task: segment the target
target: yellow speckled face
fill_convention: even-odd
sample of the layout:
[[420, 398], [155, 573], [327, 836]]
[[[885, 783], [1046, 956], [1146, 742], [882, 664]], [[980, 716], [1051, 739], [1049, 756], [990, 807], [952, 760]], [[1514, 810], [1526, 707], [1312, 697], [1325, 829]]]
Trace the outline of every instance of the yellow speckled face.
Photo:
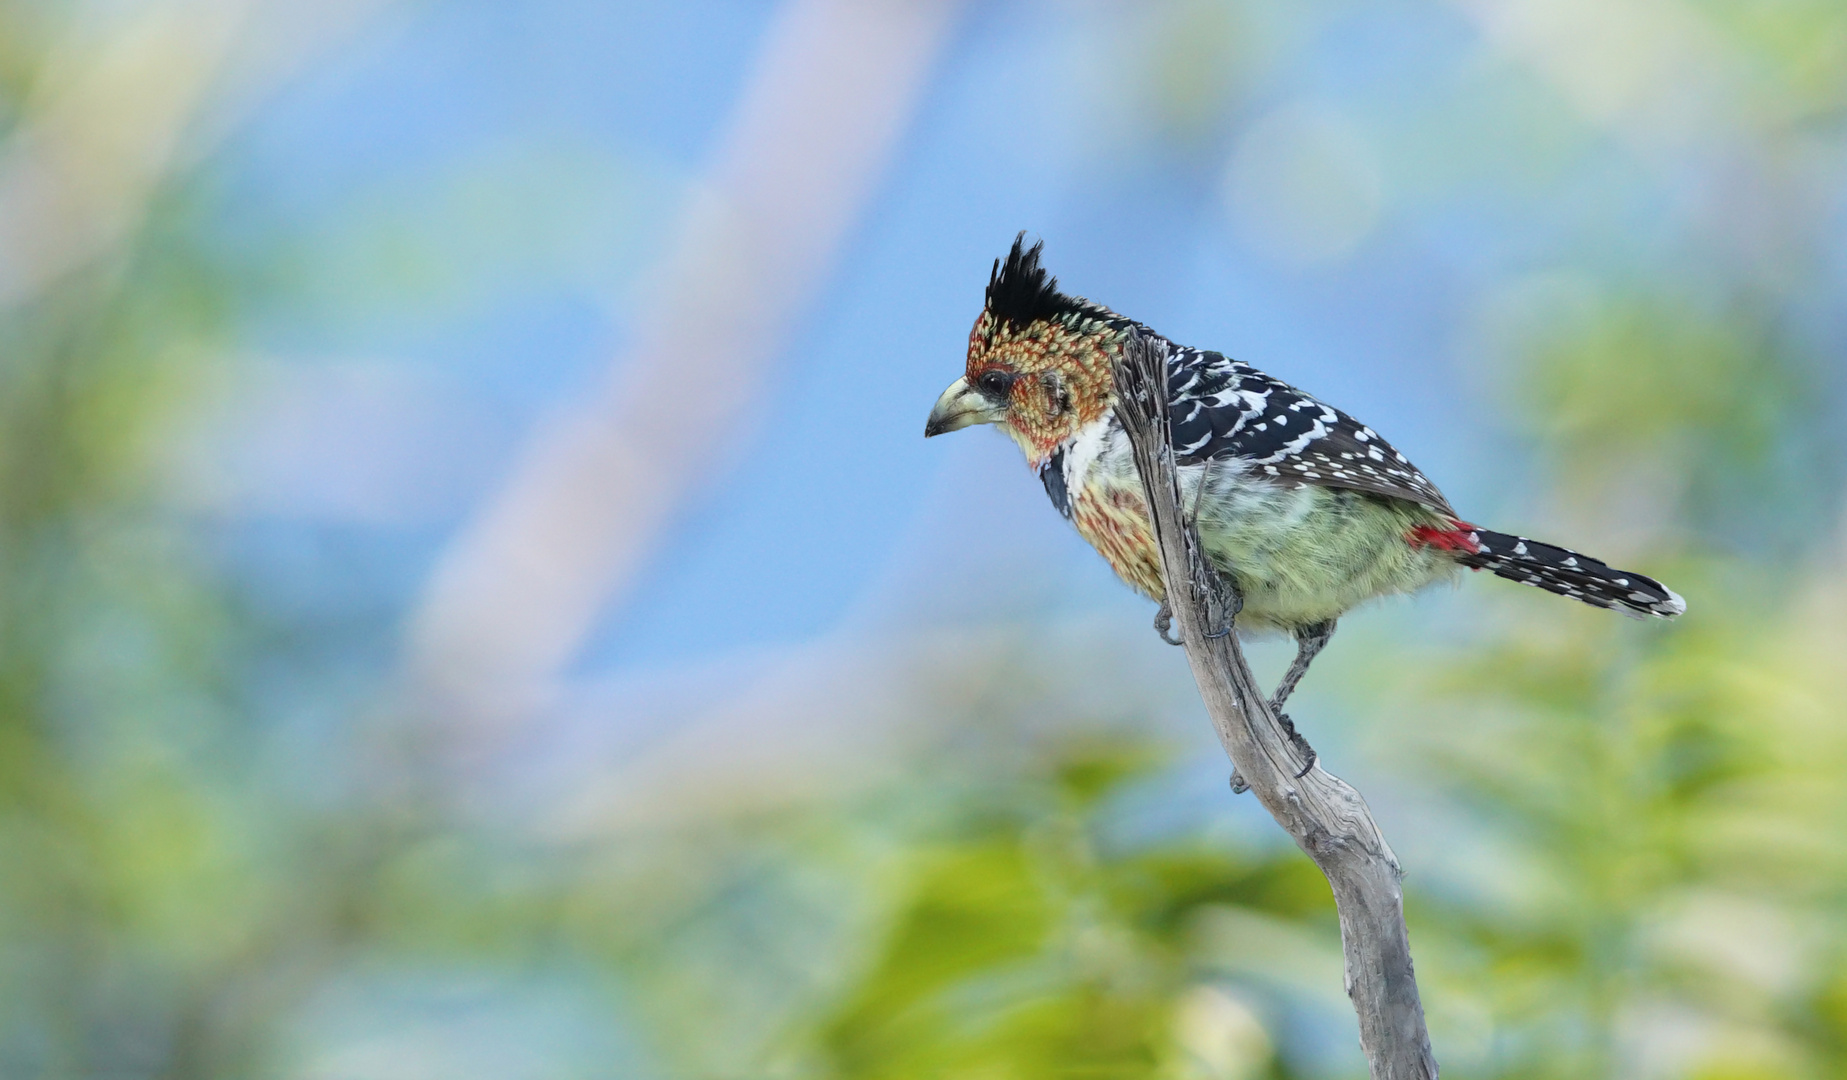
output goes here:
[[969, 386], [1006, 410], [1002, 425], [1034, 461], [1044, 459], [1057, 444], [1106, 413], [1112, 402], [1111, 356], [1120, 349], [1122, 332], [1097, 320], [1078, 317], [1036, 320], [1022, 327], [1000, 320], [984, 309], [971, 331], [965, 378]]

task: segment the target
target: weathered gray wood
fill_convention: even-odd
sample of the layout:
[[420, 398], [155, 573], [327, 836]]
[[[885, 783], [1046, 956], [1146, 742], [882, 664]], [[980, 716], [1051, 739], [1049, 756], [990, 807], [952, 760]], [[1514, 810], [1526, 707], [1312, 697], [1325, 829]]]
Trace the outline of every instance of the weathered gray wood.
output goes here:
[[1433, 1080], [1438, 1074], [1417, 989], [1403, 915], [1400, 866], [1358, 791], [1312, 762], [1305, 743], [1292, 739], [1257, 687], [1234, 634], [1210, 635], [1231, 624], [1231, 587], [1202, 559], [1196, 529], [1182, 514], [1167, 404], [1166, 343], [1135, 335], [1117, 369], [1118, 414], [1131, 439], [1156, 530], [1169, 603], [1205, 705], [1231, 762], [1261, 803], [1328, 877], [1336, 900], [1344, 950], [1347, 992], [1358, 1014], [1360, 1039], [1374, 1080]]

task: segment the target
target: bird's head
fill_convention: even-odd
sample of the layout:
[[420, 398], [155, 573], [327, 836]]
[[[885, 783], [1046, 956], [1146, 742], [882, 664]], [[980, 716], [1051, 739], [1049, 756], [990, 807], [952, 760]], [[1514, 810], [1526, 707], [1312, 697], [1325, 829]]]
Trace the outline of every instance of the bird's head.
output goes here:
[[994, 260], [984, 308], [970, 333], [966, 370], [938, 399], [925, 425], [926, 438], [977, 424], [997, 424], [1015, 440], [1034, 463], [1043, 462], [1057, 445], [1106, 413], [1113, 405], [1112, 362], [1133, 324], [1102, 306], [1058, 292], [1055, 280], [1038, 263], [1043, 243], [1024, 249], [1022, 232], [1005, 260]]

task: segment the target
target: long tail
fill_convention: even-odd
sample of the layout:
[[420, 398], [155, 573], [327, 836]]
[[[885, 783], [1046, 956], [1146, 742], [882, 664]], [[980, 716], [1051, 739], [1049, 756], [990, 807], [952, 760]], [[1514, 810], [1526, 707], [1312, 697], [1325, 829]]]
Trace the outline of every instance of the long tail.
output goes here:
[[1671, 618], [1686, 612], [1685, 599], [1654, 579], [1637, 573], [1613, 569], [1599, 560], [1552, 545], [1465, 525], [1470, 544], [1457, 544], [1451, 548], [1462, 565], [1491, 572], [1495, 575], [1639, 618], [1647, 616]]

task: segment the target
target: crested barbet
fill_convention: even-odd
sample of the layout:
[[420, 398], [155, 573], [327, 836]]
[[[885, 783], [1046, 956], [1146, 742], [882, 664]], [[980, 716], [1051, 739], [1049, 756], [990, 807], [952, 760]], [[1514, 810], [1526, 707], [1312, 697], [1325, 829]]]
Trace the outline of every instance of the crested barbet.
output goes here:
[[[1183, 505], [1193, 515], [1205, 556], [1242, 598], [1239, 625], [1282, 630], [1296, 638], [1297, 655], [1270, 702], [1278, 711], [1347, 610], [1375, 597], [1413, 592], [1468, 567], [1636, 617], [1672, 618], [1686, 611], [1683, 598], [1653, 579], [1556, 546], [1485, 529], [1460, 519], [1437, 487], [1371, 427], [1281, 381], [1220, 353], [1167, 343], [1171, 431]], [[1092, 301], [1062, 293], [1040, 263], [1041, 243], [1024, 249], [1023, 234], [991, 271], [984, 308], [970, 333], [965, 374], [943, 393], [928, 416], [926, 438], [978, 424], [995, 424], [1019, 445], [1055, 507], [1131, 587], [1164, 605], [1156, 623], [1165, 637], [1167, 610], [1159, 556], [1129, 438], [1116, 415], [1113, 370], [1132, 334], [1165, 341], [1150, 329]]]

